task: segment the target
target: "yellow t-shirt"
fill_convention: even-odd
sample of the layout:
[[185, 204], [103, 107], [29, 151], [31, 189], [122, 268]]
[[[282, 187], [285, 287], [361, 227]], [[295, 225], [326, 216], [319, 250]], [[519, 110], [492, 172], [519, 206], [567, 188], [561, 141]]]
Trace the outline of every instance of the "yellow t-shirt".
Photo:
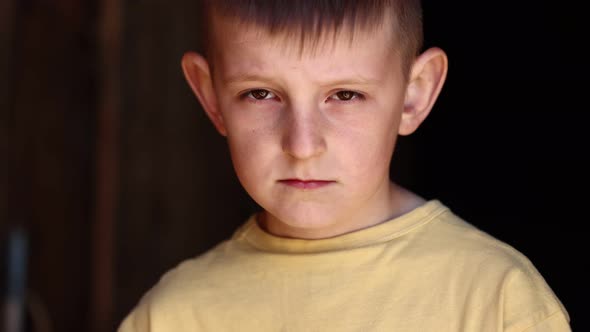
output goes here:
[[260, 229], [252, 216], [231, 238], [199, 257], [184, 262], [163, 276], [159, 283], [147, 293], [120, 326], [119, 332], [204, 331], [436, 331], [570, 331], [568, 314], [542, 277], [521, 253], [461, 220], [437, 200], [433, 200], [407, 214], [372, 227], [332, 238], [317, 240], [286, 239], [273, 236]]

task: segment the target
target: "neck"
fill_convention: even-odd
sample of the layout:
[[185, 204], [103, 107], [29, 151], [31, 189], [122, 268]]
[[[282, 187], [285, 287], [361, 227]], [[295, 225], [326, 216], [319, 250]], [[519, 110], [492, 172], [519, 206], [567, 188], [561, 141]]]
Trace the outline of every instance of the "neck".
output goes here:
[[396, 218], [411, 211], [425, 203], [424, 199], [396, 184], [392, 182], [387, 182], [385, 186], [378, 191], [372, 201], [364, 207], [359, 207], [358, 212], [352, 215], [347, 215], [345, 219], [333, 222], [325, 227], [319, 228], [314, 228], [292, 227], [287, 224], [282, 222], [268, 212], [261, 213], [258, 217], [258, 223], [260, 227], [269, 233], [279, 237], [303, 239], [321, 239], [334, 237], [367, 228]]

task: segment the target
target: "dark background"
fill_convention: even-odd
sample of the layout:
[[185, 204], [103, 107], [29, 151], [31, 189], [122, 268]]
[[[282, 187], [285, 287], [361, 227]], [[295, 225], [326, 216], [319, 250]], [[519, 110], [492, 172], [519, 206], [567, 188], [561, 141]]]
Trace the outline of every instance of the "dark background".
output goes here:
[[[255, 208], [234, 177], [224, 140], [213, 129], [183, 79], [179, 63], [183, 52], [196, 46], [199, 9], [195, 1], [57, 0], [0, 0], [0, 236], [3, 245], [11, 229], [21, 226], [29, 237], [28, 278], [29, 300], [44, 314], [27, 314], [28, 326], [49, 322], [54, 331], [112, 331], [148, 288], [166, 271], [182, 260], [201, 253], [228, 236]], [[587, 84], [580, 10], [565, 1], [554, 3], [534, 1], [503, 2], [457, 1], [426, 1], [425, 8], [426, 45], [443, 47], [450, 57], [449, 79], [430, 117], [414, 135], [400, 139], [392, 167], [392, 177], [426, 198], [438, 198], [468, 221], [517, 248], [529, 257], [567, 308], [575, 331], [590, 330], [582, 312], [582, 297], [588, 299], [586, 234], [581, 230], [586, 221], [588, 152], [586, 91]]]

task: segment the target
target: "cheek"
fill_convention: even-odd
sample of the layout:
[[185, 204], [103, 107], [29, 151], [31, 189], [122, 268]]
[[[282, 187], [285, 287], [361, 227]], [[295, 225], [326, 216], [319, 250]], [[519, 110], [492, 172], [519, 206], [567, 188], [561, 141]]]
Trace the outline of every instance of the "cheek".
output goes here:
[[237, 177], [243, 188], [248, 192], [250, 196], [255, 196], [255, 192], [251, 191], [257, 188], [253, 185], [258, 182], [258, 176], [256, 173], [257, 169], [255, 166], [255, 160], [260, 159], [255, 156], [254, 148], [253, 150], [251, 145], [247, 144], [243, 144], [243, 142], [235, 137], [228, 137], [228, 142], [230, 150], [230, 154], [234, 170]]
[[385, 121], [381, 122], [365, 122], [367, 125], [357, 130], [340, 133], [341, 138], [339, 146], [340, 150], [339, 154], [343, 159], [343, 163], [349, 165], [349, 170], [353, 173], [355, 178], [364, 179], [374, 177], [378, 178], [382, 177], [385, 172], [389, 173], [389, 165], [396, 139], [396, 132], [391, 125], [391, 121]]
[[256, 141], [247, 135], [238, 135], [230, 129], [228, 136], [228, 142], [232, 161], [238, 173], [251, 172], [255, 160], [259, 158], [258, 153], [257, 145]]
[[361, 142], [357, 141], [355, 143], [351, 142], [352, 148], [347, 155], [347, 158], [359, 173], [367, 175], [378, 172], [387, 167], [393, 150], [393, 144], [387, 139], [375, 140], [372, 138]]
[[268, 168], [271, 163], [273, 147], [271, 138], [259, 132], [255, 129], [243, 129], [233, 130], [229, 129], [228, 142], [231, 156], [234, 168], [240, 180], [245, 186], [254, 181], [260, 181], [264, 174], [268, 174]]
[[236, 105], [229, 103], [223, 107], [222, 113], [227, 131], [227, 139], [230, 150], [232, 160], [236, 169], [250, 168], [255, 159], [260, 157], [259, 155], [262, 149], [261, 144], [263, 140], [261, 133], [260, 122], [255, 120], [249, 111]]

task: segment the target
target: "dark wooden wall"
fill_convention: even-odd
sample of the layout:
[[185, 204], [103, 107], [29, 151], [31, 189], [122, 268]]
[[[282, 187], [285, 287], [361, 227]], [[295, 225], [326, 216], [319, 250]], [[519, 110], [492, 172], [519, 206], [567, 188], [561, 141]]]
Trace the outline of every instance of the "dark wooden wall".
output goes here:
[[0, 235], [4, 234], [7, 228], [8, 212], [8, 184], [9, 178], [8, 173], [11, 166], [8, 161], [11, 146], [9, 139], [12, 117], [13, 113], [12, 109], [13, 101], [13, 86], [14, 74], [12, 70], [14, 58], [14, 53], [13, 55], [15, 7], [14, 0], [7, 0], [0, 3], [0, 76], [0, 116], [0, 156], [5, 156], [5, 162], [0, 162], [0, 188], [6, 188], [0, 191]]
[[[28, 285], [33, 297], [40, 300], [39, 304], [49, 312], [55, 331], [75, 331], [86, 324], [89, 295], [89, 242], [91, 235], [89, 231], [93, 191], [94, 149], [96, 102], [93, 65], [96, 55], [93, 39], [94, 24], [93, 9], [90, 4], [64, 0], [47, 2], [35, 1], [9, 1], [9, 12], [1, 11], [0, 20], [2, 26], [1, 89], [0, 136], [2, 152], [0, 159], [0, 221], [5, 233], [12, 225], [21, 225], [26, 229], [30, 242], [29, 254]], [[7, 2], [3, 1], [1, 7], [5, 7]]]

